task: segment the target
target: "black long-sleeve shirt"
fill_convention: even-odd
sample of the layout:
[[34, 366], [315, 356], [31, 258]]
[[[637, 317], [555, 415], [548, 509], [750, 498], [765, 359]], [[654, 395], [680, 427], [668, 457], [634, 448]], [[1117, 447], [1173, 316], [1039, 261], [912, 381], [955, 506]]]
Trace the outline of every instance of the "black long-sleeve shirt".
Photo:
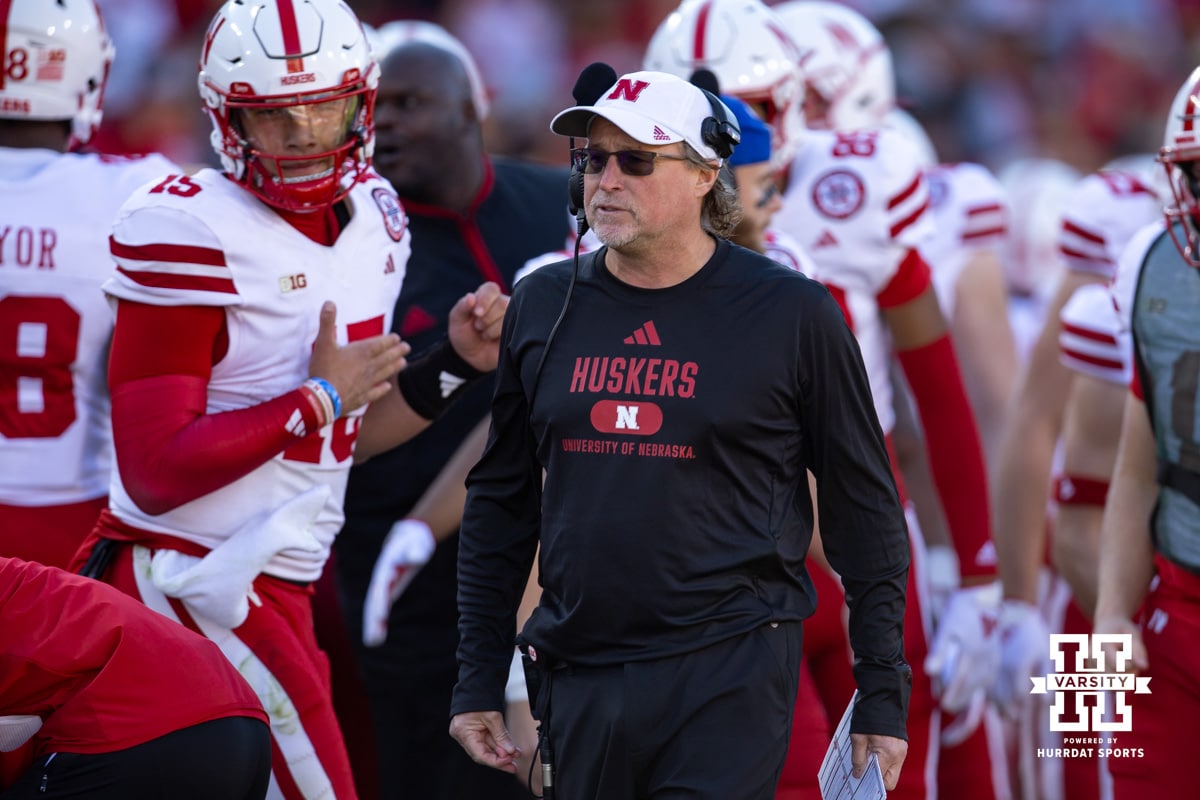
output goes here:
[[[516, 272], [531, 258], [562, 248], [572, 230], [566, 207], [567, 169], [502, 158], [488, 158], [486, 178], [471, 206], [463, 213], [402, 198], [412, 233], [413, 250], [395, 311], [393, 329], [412, 345], [414, 357], [445, 337], [450, 309], [464, 293], [475, 290], [483, 280], [493, 280], [510, 293]], [[402, 445], [352, 468], [346, 496], [346, 524], [334, 544], [340, 584], [349, 610], [357, 614], [383, 542], [393, 522], [408, 514], [468, 435], [487, 416], [494, 382], [489, 374], [467, 389], [431, 426]], [[457, 612], [455, 608], [457, 536], [443, 542], [392, 610], [389, 642], [363, 656], [374, 673], [385, 671], [396, 680], [428, 683], [431, 670], [444, 675], [445, 692], [449, 692], [455, 669]]]
[[668, 289], [646, 290], [620, 283], [603, 266], [606, 248], [583, 257], [568, 309], [538, 373], [549, 332], [559, 314], [571, 275], [571, 262], [545, 267], [518, 284], [506, 315], [488, 448], [471, 475], [459, 551], [460, 671], [451, 713], [499, 708], [515, 631], [515, 612], [539, 539], [542, 598], [522, 635], [542, 653], [577, 665], [605, 665], [684, 654], [773, 621], [799, 621], [812, 614], [816, 598], [804, 564], [814, 521], [805, 469], [816, 475], [824, 550], [845, 584], [860, 697], [852, 729], [903, 737], [910, 674], [902, 654], [902, 622], [909, 555], [906, 525], [856, 342], [835, 302], [822, 286], [757, 254], [722, 241], [708, 263], [690, 279]]

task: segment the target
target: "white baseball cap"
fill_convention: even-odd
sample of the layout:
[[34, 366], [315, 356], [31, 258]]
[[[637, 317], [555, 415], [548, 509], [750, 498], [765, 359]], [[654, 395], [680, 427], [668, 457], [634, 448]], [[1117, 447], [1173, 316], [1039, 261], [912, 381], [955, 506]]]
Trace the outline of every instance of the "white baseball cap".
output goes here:
[[702, 141], [701, 134], [704, 119], [713, 116], [712, 106], [702, 90], [689, 82], [671, 74], [653, 71], [640, 71], [622, 75], [592, 106], [575, 106], [559, 112], [551, 122], [551, 131], [566, 136], [587, 137], [592, 120], [597, 116], [603, 117], [638, 142], [649, 145], [663, 145], [685, 141], [706, 160], [720, 161], [714, 148]]

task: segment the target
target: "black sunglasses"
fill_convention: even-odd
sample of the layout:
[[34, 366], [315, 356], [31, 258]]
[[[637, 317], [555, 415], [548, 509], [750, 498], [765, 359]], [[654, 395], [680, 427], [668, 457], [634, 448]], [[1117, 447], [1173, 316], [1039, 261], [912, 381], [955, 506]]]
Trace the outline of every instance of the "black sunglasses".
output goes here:
[[690, 161], [687, 157], [640, 150], [622, 150], [610, 152], [597, 148], [577, 148], [571, 151], [573, 166], [586, 174], [600, 174], [606, 165], [610, 156], [615, 156], [620, 170], [624, 175], [642, 177], [653, 174], [656, 159]]

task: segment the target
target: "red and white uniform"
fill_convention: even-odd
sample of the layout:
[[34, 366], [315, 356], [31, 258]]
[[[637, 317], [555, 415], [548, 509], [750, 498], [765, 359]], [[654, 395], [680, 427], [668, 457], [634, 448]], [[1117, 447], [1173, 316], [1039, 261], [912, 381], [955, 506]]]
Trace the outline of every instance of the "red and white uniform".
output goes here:
[[764, 233], [765, 255], [777, 262], [811, 278], [816, 270], [816, 266], [812, 259], [792, 236], [775, 228], [768, 228]]
[[107, 356], [114, 316], [99, 287], [113, 270], [107, 242], [115, 212], [135, 188], [179, 169], [161, 156], [112, 157], [45, 150], [0, 148], [0, 511], [6, 522], [0, 553], [63, 567], [91, 528], [108, 492], [112, 458], [109, 396], [106, 384]]
[[[1147, 241], [1139, 231], [1161, 232], [1161, 202], [1133, 175], [1120, 172], [1100, 172], [1083, 179], [1071, 194], [1059, 245], [1068, 267], [1102, 278], [1109, 284], [1117, 280], [1117, 266], [1125, 249], [1142, 247], [1134, 241]], [[1121, 386], [1130, 384], [1133, 371], [1132, 337], [1127, 325], [1121, 321], [1112, 286], [1094, 282], [1079, 287], [1060, 311], [1059, 360], [1064, 366], [1090, 377]], [[1100, 779], [1101, 765], [1096, 757], [1082, 757], [1041, 764], [1040, 783], [1050, 796], [1076, 800], [1092, 800], [1111, 796], [1111, 789]], [[1063, 578], [1051, 573], [1044, 585], [1042, 603], [1050, 631], [1072, 634], [1091, 633], [1091, 623], [1074, 602], [1069, 586]], [[1103, 507], [1110, 481], [1095, 476], [1060, 474], [1054, 478], [1054, 499], [1058, 505]], [[1061, 734], [1038, 729], [1038, 746], [1061, 747]], [[1111, 432], [1115, 441], [1120, 431]], [[1130, 277], [1136, 282], [1136, 269]]]
[[1096, 275], [1106, 280], [1113, 280], [1122, 250], [1139, 229], [1161, 218], [1163, 202], [1152, 189], [1133, 174], [1119, 171], [1100, 171], [1083, 178], [1069, 195], [1065, 208], [1059, 242], [1059, 249], [1068, 268]]
[[[107, 579], [147, 605], [214, 640], [245, 675], [269, 714], [273, 740], [272, 799], [354, 795], [349, 759], [333, 712], [328, 661], [314, 638], [311, 583], [320, 576], [343, 518], [343, 498], [361, 417], [361, 410], [306, 435], [300, 410], [283, 423], [292, 443], [243, 475], [203, 495], [150, 515], [132, 500], [118, 471], [114, 471], [109, 508], [95, 535], [133, 543], [119, 546]], [[335, 302], [339, 344], [388, 332], [411, 248], [406, 216], [391, 185], [374, 174], [355, 185], [345, 202], [352, 215], [331, 245], [318, 244], [221, 173], [204, 169], [193, 177], [176, 176], [132, 197], [114, 222], [111, 247], [119, 268], [104, 290], [118, 300], [158, 306], [217, 307], [223, 309], [227, 348], [211, 367], [204, 419], [258, 407], [291, 394], [305, 381], [323, 302]], [[241, 551], [252, 546], [262, 568], [252, 587], [258, 600], [238, 624], [221, 622], [200, 599], [246, 602], [245, 586], [229, 585], [220, 569], [203, 574], [208, 587], [161, 580], [156, 568], [191, 556], [201, 570], [221, 553], [236, 568]], [[312, 550], [277, 543], [307, 530]], [[118, 318], [116, 339], [121, 347], [122, 327]]]
[[826, 285], [838, 301], [860, 345], [881, 428], [888, 435], [895, 422], [888, 368], [892, 348], [879, 310], [892, 302], [898, 288], [904, 301], [915, 295], [908, 282], [929, 283], [928, 270], [908, 259], [910, 252], [921, 247], [933, 230], [926, 213], [929, 194], [910, 145], [902, 133], [886, 130], [852, 133], [817, 130], [807, 131], [804, 144], [791, 166], [783, 206], [774, 219], [774, 226], [794, 239], [814, 262], [813, 278]]
[[946, 318], [953, 317], [956, 284], [963, 269], [976, 251], [999, 246], [1007, 235], [1007, 200], [1003, 188], [995, 176], [984, 166], [965, 162], [937, 165], [924, 172], [930, 198], [929, 215], [934, 233], [921, 245], [922, 252], [930, 266], [935, 290]]
[[[930, 271], [918, 253], [932, 232], [927, 210], [929, 196], [913, 147], [902, 133], [887, 129], [852, 133], [818, 130], [806, 131], [804, 143], [790, 167], [784, 205], [772, 220], [775, 227], [795, 240], [812, 261], [810, 276], [826, 285], [839, 304], [858, 341], [882, 431], [888, 436], [896, 423], [889, 372], [893, 347], [880, 310], [911, 300], [930, 286]], [[906, 610], [905, 655], [915, 672], [909, 712], [909, 763], [893, 796], [897, 798], [925, 798], [934, 789], [937, 759], [937, 711], [929, 681], [922, 669], [928, 646], [917, 590], [921, 559], [916, 552], [909, 578], [909, 602]], [[825, 679], [817, 684], [822, 693], [840, 690]], [[835, 700], [826, 700], [826, 707], [836, 707]]]
[[[114, 223], [112, 247], [119, 271], [103, 288], [114, 297], [148, 304], [224, 306], [229, 340], [228, 354], [213, 366], [208, 392], [208, 414], [254, 405], [293, 390], [305, 380], [322, 302], [336, 302], [339, 342], [387, 333], [409, 255], [409, 236], [398, 201], [389, 184], [377, 177], [355, 187], [349, 199], [355, 215], [330, 247], [319, 246], [279, 218], [277, 214], [217, 171], [204, 170], [191, 178], [179, 178], [161, 192], [157, 187], [131, 198]], [[263, 571], [273, 576], [299, 582], [314, 582], [320, 575], [333, 540], [343, 522], [342, 503], [362, 408], [278, 455], [249, 474], [224, 487], [160, 515], [147, 515], [128, 497], [118, 472], [113, 474], [110, 509], [119, 520], [142, 529], [169, 534], [211, 549], [248, 521], [323, 483], [332, 490], [311, 531], [323, 547], [319, 553], [281, 551]]]
[[1062, 309], [1060, 316], [1062, 328], [1059, 338], [1060, 362], [1073, 370], [1097, 379], [1123, 386], [1128, 385], [1132, 377], [1132, 347], [1131, 334], [1123, 328], [1109, 287], [1097, 284], [1087, 284], [1077, 289]]
[[[1008, 207], [1006, 194], [998, 179], [985, 166], [967, 162], [939, 164], [925, 169], [924, 176], [928, 185], [930, 201], [928, 214], [933, 224], [933, 233], [922, 243], [921, 250], [930, 267], [934, 289], [945, 318], [952, 319], [955, 312], [959, 279], [970, 260], [981, 252], [1001, 248], [1008, 235]], [[968, 787], [981, 797], [1002, 797], [1008, 794], [999, 715], [991, 708], [985, 710], [983, 723], [965, 740], [951, 747], [942, 744], [938, 779], [940, 794], [958, 795]], [[992, 777], [989, 784], [984, 776]]]

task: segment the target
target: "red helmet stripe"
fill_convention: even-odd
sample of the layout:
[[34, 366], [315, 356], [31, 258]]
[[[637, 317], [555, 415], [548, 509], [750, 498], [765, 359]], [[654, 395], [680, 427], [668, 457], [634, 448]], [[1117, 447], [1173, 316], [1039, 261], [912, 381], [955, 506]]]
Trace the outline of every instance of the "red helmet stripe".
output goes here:
[[290, 74], [304, 71], [300, 39], [293, 0], [277, 0], [277, 6], [279, 13], [285, 55], [289, 56], [287, 63], [287, 69]]
[[1183, 112], [1182, 127], [1182, 131], [1189, 133], [1195, 133], [1194, 127], [1197, 114], [1200, 113], [1197, 108], [1200, 103], [1198, 100], [1198, 94], [1200, 94], [1200, 82], [1190, 89], [1187, 103]]
[[705, 44], [708, 22], [712, 6], [712, 2], [706, 2], [699, 9], [693, 43], [693, 61], [698, 62], [704, 61], [705, 55]]
[[[9, 19], [11, 11], [12, 0], [0, 0], [0, 62], [4, 61], [7, 57], [7, 53], [4, 48], [6, 48]], [[0, 63], [0, 90], [5, 89], [5, 71]]]
[[226, 18], [221, 16], [216, 19], [214, 23], [210, 28], [205, 37], [205, 41], [203, 50], [202, 63], [207, 63], [210, 51], [217, 34], [225, 23]]

